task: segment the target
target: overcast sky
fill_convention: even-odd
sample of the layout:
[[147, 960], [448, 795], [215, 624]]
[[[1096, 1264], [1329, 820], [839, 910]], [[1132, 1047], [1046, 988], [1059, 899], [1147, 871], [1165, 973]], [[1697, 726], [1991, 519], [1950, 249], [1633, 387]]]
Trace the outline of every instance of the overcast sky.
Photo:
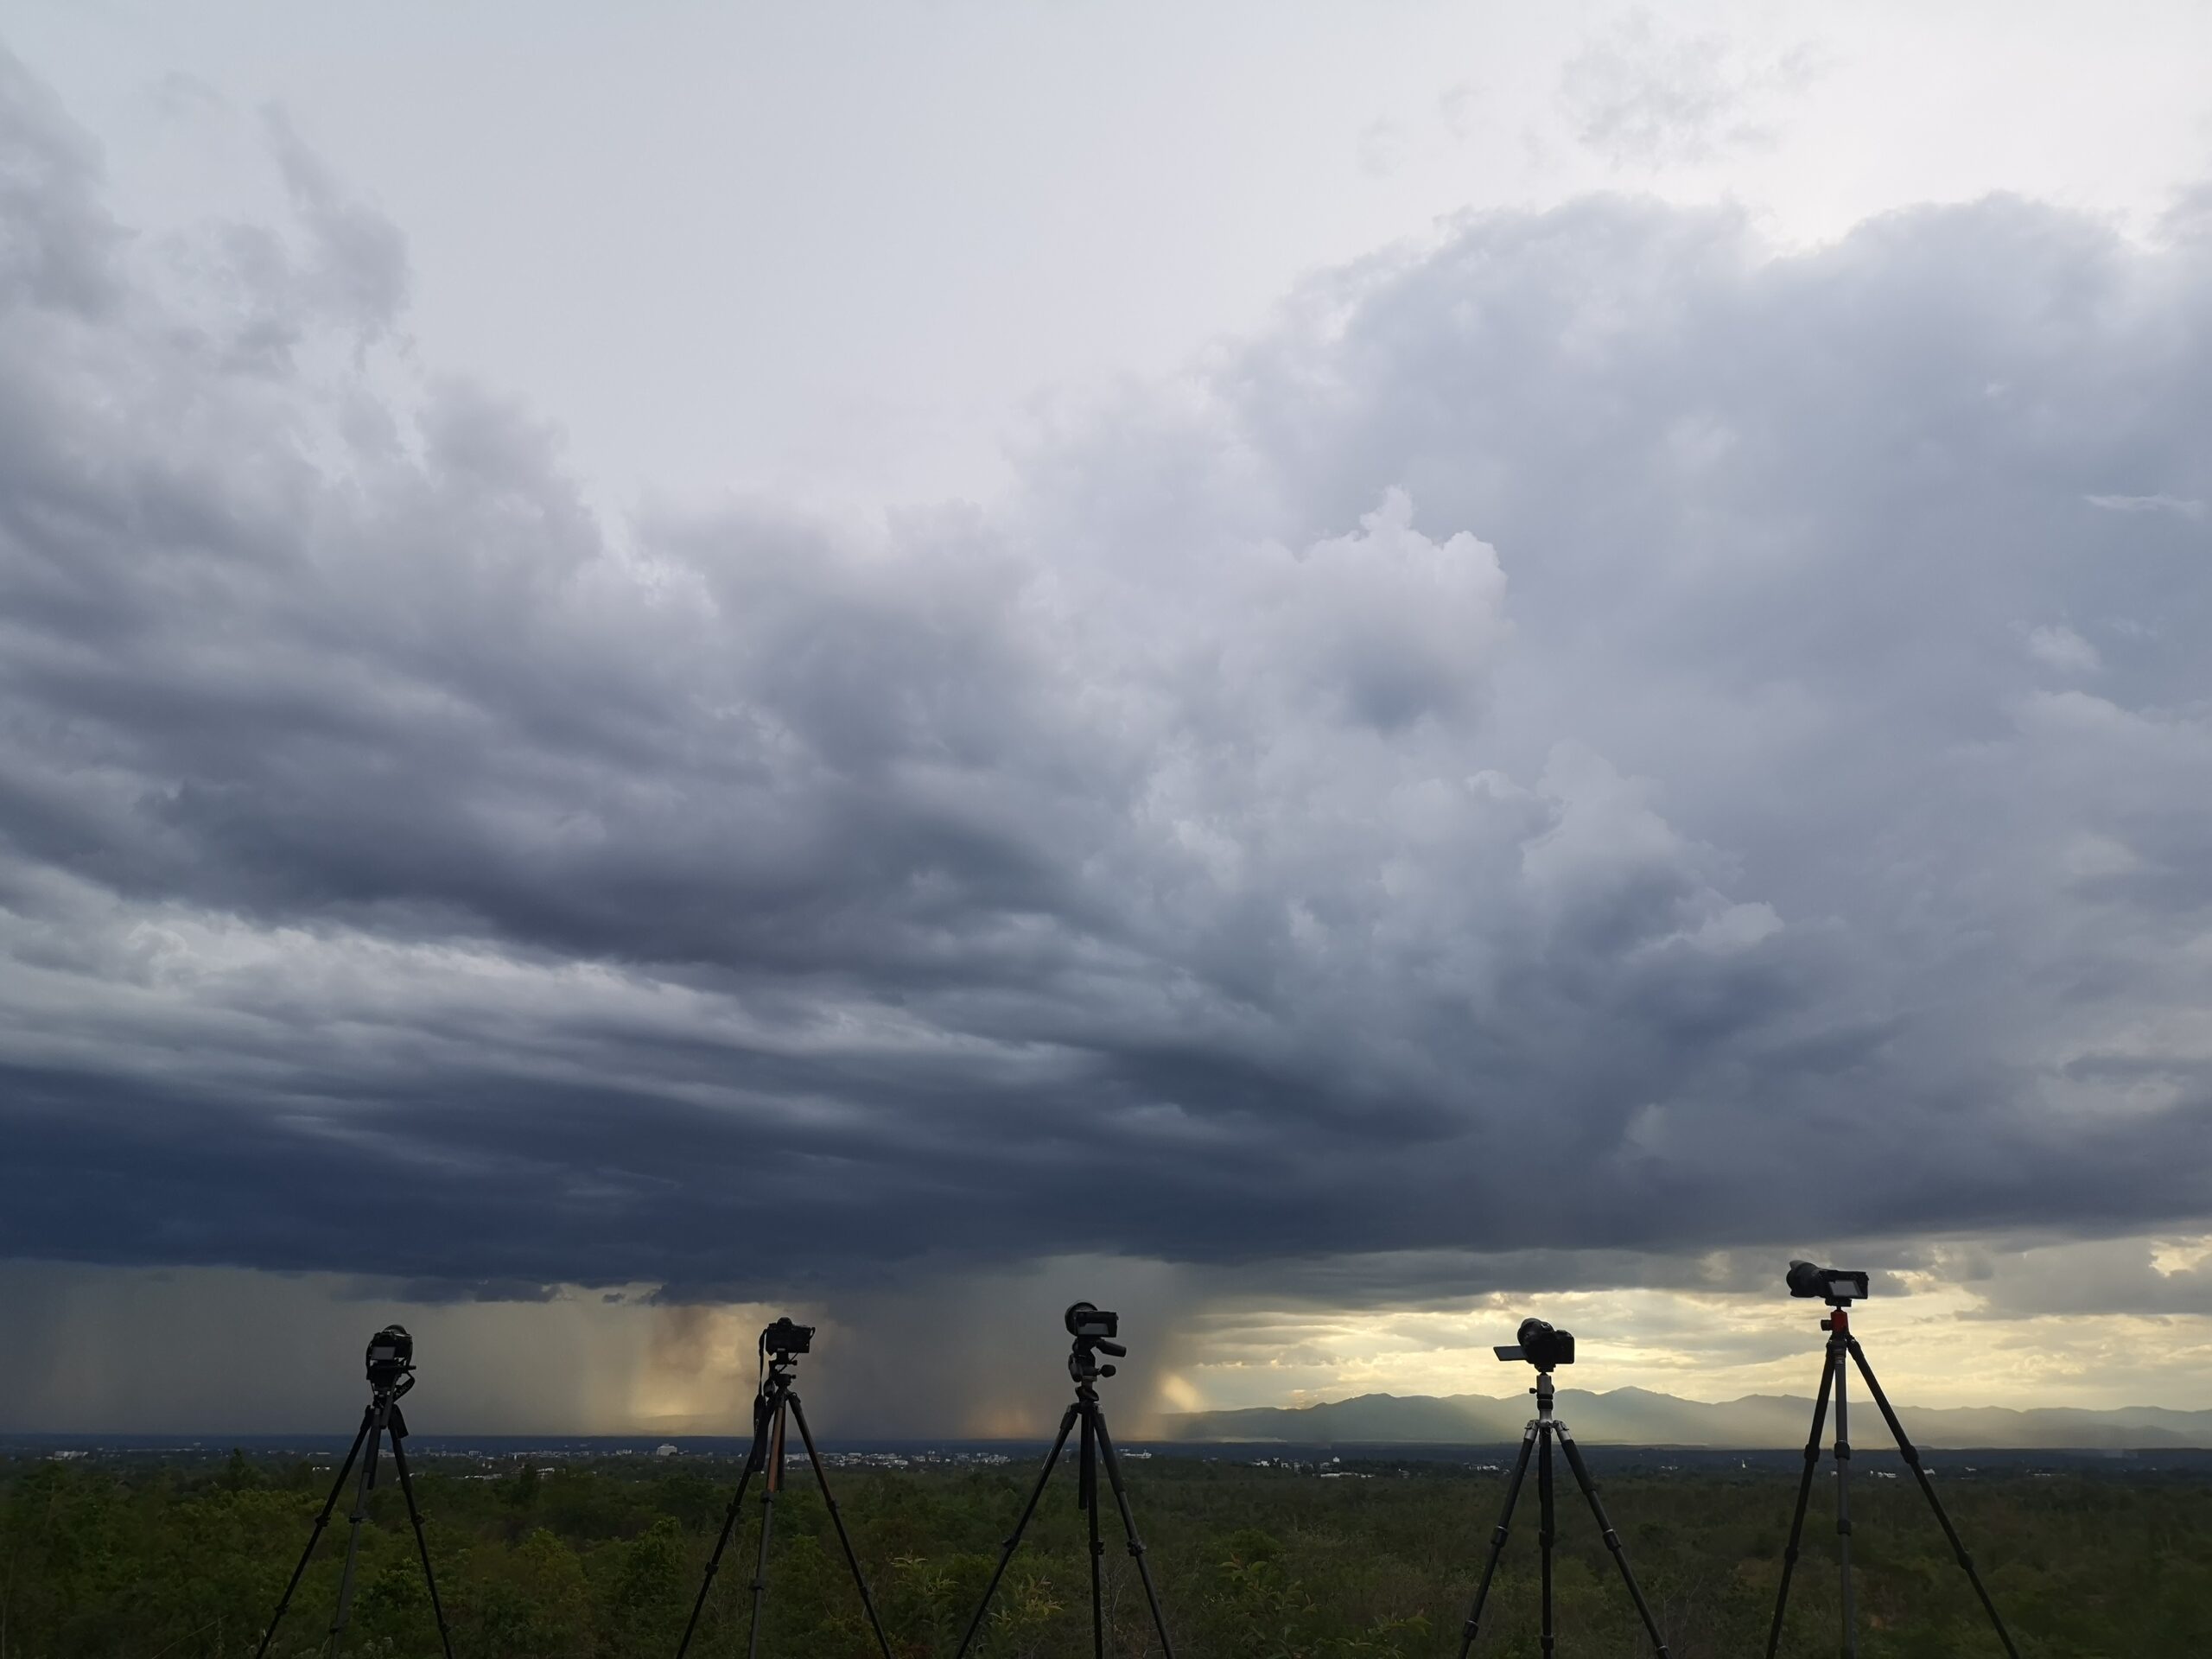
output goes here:
[[826, 1322], [817, 1414], [855, 1431], [1022, 1429], [1056, 1407], [1057, 1309], [1077, 1295], [1128, 1304], [1131, 1410], [1508, 1388], [1486, 1349], [1533, 1308], [1582, 1332], [1584, 1386], [1810, 1392], [1819, 1336], [1777, 1287], [1789, 1254], [1846, 1255], [1883, 1273], [1866, 1331], [1894, 1392], [1913, 1402], [2212, 1404], [2212, 13], [2199, 6], [1446, 7], [595, 9], [16, 6], [0, 74], [0, 1281], [17, 1360], [0, 1378], [1, 1427], [343, 1427], [365, 1332], [396, 1313], [424, 1331], [425, 1428], [741, 1423], [753, 1332], [785, 1306]]

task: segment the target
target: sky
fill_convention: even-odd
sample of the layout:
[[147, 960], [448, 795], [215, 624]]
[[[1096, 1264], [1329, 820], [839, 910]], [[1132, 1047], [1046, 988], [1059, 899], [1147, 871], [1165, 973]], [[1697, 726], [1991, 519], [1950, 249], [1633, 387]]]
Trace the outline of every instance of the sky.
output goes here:
[[1810, 1393], [1820, 1333], [1779, 1281], [1794, 1254], [1874, 1271], [1861, 1334], [1902, 1402], [2212, 1407], [2212, 13], [2193, 5], [1123, 7], [313, 9], [23, 2], [0, 16], [0, 1303], [11, 1335], [0, 1429], [283, 1431], [346, 1423], [366, 1332], [399, 1316], [421, 1338], [420, 1427], [582, 1432], [741, 1427], [759, 1325], [785, 1310], [823, 1325], [809, 1394], [832, 1433], [1030, 1433], [1062, 1403], [1060, 1306], [1081, 1296], [1126, 1314], [1125, 1413], [1520, 1388], [1488, 1355], [1530, 1311], [1578, 1332], [1580, 1387]]

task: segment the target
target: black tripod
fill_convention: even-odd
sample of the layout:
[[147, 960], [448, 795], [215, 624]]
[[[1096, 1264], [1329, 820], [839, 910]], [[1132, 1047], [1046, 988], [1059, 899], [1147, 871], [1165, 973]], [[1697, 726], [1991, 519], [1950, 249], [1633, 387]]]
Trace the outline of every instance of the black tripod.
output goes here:
[[1116, 1375], [1116, 1366], [1097, 1364], [1096, 1352], [1125, 1357], [1127, 1348], [1110, 1338], [1117, 1334], [1118, 1316], [1080, 1301], [1068, 1308], [1065, 1322], [1075, 1339], [1067, 1364], [1077, 1396], [1065, 1411], [1056, 1438], [1015, 1529], [1004, 1543], [1002, 1554], [955, 1657], [963, 1659], [982, 1626], [997, 1588], [1039, 1502], [1071, 1432], [1080, 1423], [1077, 1504], [1087, 1515], [1090, 1565], [1090, 1605], [1095, 1659], [1103, 1659], [1105, 1651], [1102, 1572], [1104, 1547], [1101, 1538], [1096, 1471], [1102, 1461], [1116, 1499], [1130, 1555], [1135, 1561], [1163, 1654], [1173, 1659], [1173, 1649], [1131, 1511], [1115, 1448], [1095, 1389], [1097, 1378]]
[[885, 1659], [892, 1655], [868, 1585], [827, 1480], [824, 1468], [792, 1382], [798, 1355], [810, 1351], [813, 1327], [798, 1325], [785, 1318], [765, 1328], [760, 1341], [764, 1374], [753, 1401], [753, 1440], [677, 1651], [677, 1659], [688, 1651], [722, 1557], [738, 1520], [747, 1488], [756, 1473], [763, 1474], [762, 1517], [755, 1573], [752, 1581], [747, 1658], [757, 1651], [775, 1503], [784, 1483], [787, 1421], [796, 1421], [817, 1482], [851, 1571], [869, 1623]]
[[366, 1446], [349, 1521], [349, 1540], [335, 1609], [324, 1645], [334, 1647], [349, 1617], [360, 1535], [369, 1494], [374, 1488], [380, 1445], [386, 1433], [417, 1546], [445, 1659], [453, 1659], [449, 1632], [435, 1583], [423, 1526], [404, 1458], [404, 1441], [409, 1431], [397, 1402], [414, 1386], [411, 1339], [403, 1326], [391, 1325], [376, 1333], [367, 1349], [367, 1376], [373, 1391], [361, 1423], [310, 1533], [310, 1536], [257, 1651], [256, 1659], [264, 1656], [355, 1462]]
[[1521, 1346], [1494, 1350], [1501, 1359], [1525, 1359], [1537, 1367], [1536, 1416], [1528, 1422], [1490, 1552], [1463, 1633], [1459, 1659], [1465, 1659], [1472, 1647], [1533, 1452], [1537, 1459], [1540, 1514], [1541, 1607], [1540, 1648], [1547, 1656], [1554, 1651], [1553, 1552], [1555, 1533], [1552, 1442], [1556, 1440], [1589, 1506], [1659, 1658], [1667, 1659], [1668, 1647], [1631, 1571], [1618, 1534], [1608, 1520], [1580, 1450], [1564, 1422], [1554, 1418], [1554, 1365], [1573, 1361], [1573, 1337], [1531, 1319], [1520, 1327]]
[[[2019, 1659], [2018, 1651], [1935, 1490], [1916, 1446], [1911, 1443], [1848, 1325], [1847, 1304], [1853, 1298], [1840, 1292], [1827, 1296], [1831, 1311], [1821, 1327], [1829, 1333], [1812, 1424], [1766, 1651], [1767, 1659], [1774, 1659], [1781, 1637], [1788, 1598], [1821, 1446], [1824, 1423], [1832, 1395], [1835, 1416], [1837, 1527], [1840, 1573], [1841, 1656], [1854, 1659], [1857, 1650], [1850, 1554], [1852, 1529], [1848, 1500], [1848, 1475], [1851, 1456], [1847, 1418], [1846, 1355], [1854, 1362], [1873, 1399], [1994, 1627], [2007, 1655]], [[1855, 1283], [1863, 1295], [1865, 1280], [1860, 1274]]]

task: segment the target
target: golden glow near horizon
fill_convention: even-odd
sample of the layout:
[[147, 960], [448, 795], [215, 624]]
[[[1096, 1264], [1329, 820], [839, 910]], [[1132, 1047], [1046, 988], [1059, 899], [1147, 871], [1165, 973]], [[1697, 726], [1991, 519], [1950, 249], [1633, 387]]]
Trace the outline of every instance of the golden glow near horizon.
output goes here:
[[[0, 1429], [289, 1431], [344, 1424], [357, 1408], [360, 1338], [391, 1317], [413, 1328], [424, 1365], [419, 1427], [429, 1433], [746, 1433], [760, 1326], [783, 1312], [822, 1326], [803, 1376], [815, 1421], [841, 1438], [935, 1433], [1002, 1439], [1049, 1433], [1067, 1397], [1056, 1309], [1066, 1285], [1122, 1289], [1131, 1351], [1109, 1402], [1125, 1439], [1154, 1432], [1160, 1413], [1332, 1402], [1363, 1394], [1517, 1395], [1526, 1377], [1490, 1353], [1531, 1313], [1578, 1333], [1573, 1386], [1599, 1391], [1633, 1387], [1713, 1403], [1757, 1393], [1810, 1395], [1819, 1378], [1821, 1306], [1785, 1294], [1775, 1282], [1750, 1288], [1498, 1292], [1447, 1306], [1339, 1307], [1235, 1288], [1157, 1263], [1051, 1262], [966, 1278], [926, 1280], [849, 1309], [791, 1305], [659, 1306], [646, 1287], [555, 1290], [545, 1300], [411, 1304], [359, 1279], [226, 1269], [134, 1269], [0, 1263], [0, 1299], [14, 1310], [20, 1351], [0, 1412]], [[2002, 1249], [1966, 1243], [1922, 1251], [1923, 1268], [1879, 1280], [1854, 1323], [1900, 1405], [2212, 1408], [2212, 1236], [2169, 1236]], [[170, 1357], [156, 1370], [140, 1363], [149, 1349]]]
[[[1263, 1309], [1212, 1314], [1188, 1377], [1211, 1408], [1337, 1401], [1364, 1394], [1514, 1395], [1524, 1384], [1490, 1352], [1530, 1313], [1578, 1332], [1575, 1386], [1599, 1391], [1630, 1386], [1713, 1403], [1755, 1394], [1811, 1395], [1820, 1376], [1822, 1306], [1775, 1294], [1636, 1289], [1494, 1294], [1467, 1308], [1374, 1312]], [[1924, 1406], [2212, 1408], [2212, 1317], [2183, 1307], [2147, 1312], [2126, 1294], [2194, 1273], [2212, 1257], [2212, 1239], [2192, 1237], [2056, 1245], [2017, 1253], [1993, 1285], [1948, 1281], [1935, 1272], [1897, 1274], [1860, 1308], [1854, 1324], [1893, 1397]], [[2098, 1276], [2080, 1272], [2085, 1256], [2094, 1265], [2139, 1259], [2145, 1278], [2113, 1274], [2108, 1312], [2094, 1306]], [[2088, 1293], [2079, 1311], [2037, 1312], [2032, 1303], [2037, 1280]], [[2026, 1305], [2010, 1312], [2004, 1293], [2017, 1286]]]

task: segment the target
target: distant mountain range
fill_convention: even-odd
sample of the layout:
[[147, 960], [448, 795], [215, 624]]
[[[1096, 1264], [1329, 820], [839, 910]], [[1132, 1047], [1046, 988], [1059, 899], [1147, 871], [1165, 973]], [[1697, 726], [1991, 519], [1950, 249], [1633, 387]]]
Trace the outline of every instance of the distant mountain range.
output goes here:
[[[1171, 1414], [1163, 1419], [1160, 1440], [1319, 1446], [1362, 1444], [1491, 1445], [1518, 1440], [1535, 1405], [1529, 1396], [1403, 1396], [1375, 1394], [1304, 1408], [1266, 1408]], [[1802, 1446], [1811, 1424], [1813, 1399], [1760, 1394], [1716, 1405], [1630, 1388], [1600, 1393], [1561, 1389], [1554, 1409], [1580, 1440], [1598, 1444], [1744, 1449]], [[1965, 1408], [1922, 1409], [1898, 1403], [1906, 1432], [1922, 1446], [1948, 1448], [2082, 1449], [2212, 1447], [2212, 1412], [2131, 1407], [2111, 1409]], [[1891, 1445], [1878, 1410], [1853, 1377], [1852, 1439], [1859, 1446]], [[1823, 1438], [1833, 1440], [1832, 1417]]]

